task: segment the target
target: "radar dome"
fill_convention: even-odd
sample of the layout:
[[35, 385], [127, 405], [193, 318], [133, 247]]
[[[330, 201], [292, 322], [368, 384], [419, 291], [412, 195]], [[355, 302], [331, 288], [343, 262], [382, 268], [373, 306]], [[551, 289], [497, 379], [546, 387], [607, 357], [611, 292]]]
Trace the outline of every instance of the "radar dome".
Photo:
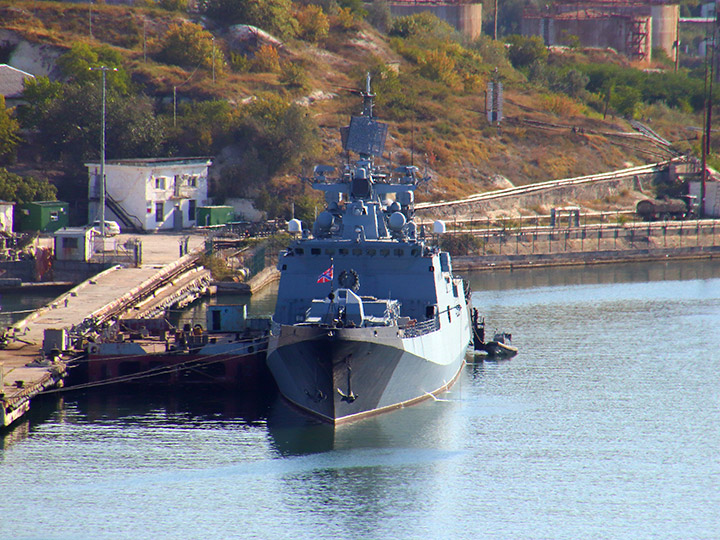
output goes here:
[[302, 231], [302, 223], [300, 220], [296, 219], [291, 219], [288, 223], [288, 231], [291, 233], [301, 233]]
[[390, 229], [397, 232], [401, 231], [406, 223], [406, 218], [402, 213], [398, 212], [394, 212], [389, 218], [388, 225]]
[[320, 229], [325, 231], [330, 229], [334, 222], [334, 216], [330, 212], [324, 211], [318, 215], [316, 222], [316, 226]]
[[446, 227], [445, 222], [441, 220], [438, 220], [433, 223], [433, 233], [438, 234], [444, 234], [446, 231]]

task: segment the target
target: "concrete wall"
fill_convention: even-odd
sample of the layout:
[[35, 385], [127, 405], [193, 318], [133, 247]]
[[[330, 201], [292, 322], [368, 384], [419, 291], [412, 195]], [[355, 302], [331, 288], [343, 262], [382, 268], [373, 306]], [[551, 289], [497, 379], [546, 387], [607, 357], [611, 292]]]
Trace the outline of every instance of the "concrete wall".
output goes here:
[[[79, 261], [53, 261], [53, 280], [66, 282], [79, 283], [112, 266], [112, 263], [90, 263]], [[0, 262], [0, 273], [7, 278], [18, 278], [25, 282], [30, 283], [35, 282], [35, 276], [36, 264], [34, 260], [24, 260], [20, 261], [8, 261]]]
[[461, 33], [473, 40], [482, 34], [482, 4], [478, 3], [474, 4], [404, 4], [390, 3], [390, 9], [393, 17], [407, 16], [422, 12], [427, 11], [432, 13], [452, 26]]

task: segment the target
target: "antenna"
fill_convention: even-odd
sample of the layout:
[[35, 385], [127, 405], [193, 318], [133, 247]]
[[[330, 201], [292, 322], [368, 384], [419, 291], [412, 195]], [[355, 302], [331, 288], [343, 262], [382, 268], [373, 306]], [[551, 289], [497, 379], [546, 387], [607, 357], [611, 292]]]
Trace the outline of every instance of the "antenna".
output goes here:
[[411, 166], [414, 166], [414, 117], [411, 121]]

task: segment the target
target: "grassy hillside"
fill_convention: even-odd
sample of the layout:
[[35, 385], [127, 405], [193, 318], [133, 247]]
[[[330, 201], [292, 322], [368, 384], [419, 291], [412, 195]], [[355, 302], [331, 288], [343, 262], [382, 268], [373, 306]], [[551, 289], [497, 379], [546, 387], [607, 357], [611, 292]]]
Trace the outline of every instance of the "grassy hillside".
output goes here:
[[[604, 171], [664, 159], [670, 154], [648, 142], [625, 136], [634, 129], [611, 106], [604, 118], [602, 91], [588, 92], [584, 87], [574, 95], [556, 89], [530, 67], [517, 70], [508, 59], [507, 47], [485, 37], [469, 44], [443, 25], [432, 22], [419, 33], [389, 36], [347, 11], [327, 13], [329, 33], [316, 40], [297, 37], [287, 38], [276, 48], [278, 67], [257, 69], [258, 49], [244, 51], [229, 29], [205, 17], [155, 8], [78, 4], [32, 0], [0, 0], [0, 28], [31, 43], [48, 45], [64, 53], [74, 42], [96, 47], [107, 46], [122, 57], [122, 66], [131, 80], [130, 92], [151, 97], [166, 134], [177, 128], [177, 106], [173, 117], [173, 92], [181, 105], [217, 99], [229, 103], [228, 122], [236, 122], [256, 97], [270, 94], [306, 107], [306, 115], [317, 125], [320, 143], [286, 168], [281, 167], [260, 183], [278, 192], [304, 193], [297, 176], [317, 162], [336, 163], [340, 148], [337, 128], [347, 124], [349, 115], [358, 111], [359, 99], [349, 90], [360, 88], [366, 71], [374, 72], [374, 88], [378, 94], [376, 114], [390, 125], [386, 157], [396, 164], [413, 162], [431, 173], [435, 181], [417, 196], [420, 200], [452, 198], [504, 185], [498, 174], [516, 185]], [[211, 64], [172, 65], [162, 60], [160, 52], [169, 29], [186, 21], [198, 23], [214, 37], [215, 81]], [[652, 105], [640, 102], [632, 113], [686, 152], [697, 146], [697, 132], [688, 128], [702, 123], [690, 106], [673, 108], [659, 101]], [[624, 61], [608, 52], [568, 50], [552, 52], [542, 63], [567, 76], [567, 66], [603, 62], [621, 65]], [[243, 138], [253, 131], [234, 129], [221, 137], [214, 133], [205, 153], [218, 153], [221, 140], [226, 162], [247, 160], [248, 145]], [[504, 87], [504, 120], [499, 127], [489, 125], [485, 117], [485, 89], [496, 68]], [[20, 151], [20, 168], [24, 154], [40, 160], [38, 153]], [[297, 18], [304, 7], [295, 4]], [[172, 145], [165, 145], [165, 151], [172, 154]], [[1, 53], [12, 54], [12, 46]], [[221, 183], [228, 177], [218, 174]]]

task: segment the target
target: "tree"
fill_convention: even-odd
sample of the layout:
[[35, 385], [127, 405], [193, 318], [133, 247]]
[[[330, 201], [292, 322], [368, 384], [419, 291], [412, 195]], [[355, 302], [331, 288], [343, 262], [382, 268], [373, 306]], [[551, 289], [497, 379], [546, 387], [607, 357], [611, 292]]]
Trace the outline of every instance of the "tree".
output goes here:
[[612, 107], [625, 117], [630, 118], [634, 118], [637, 112], [638, 107], [642, 100], [641, 91], [633, 87], [617, 85], [615, 88], [610, 101]]
[[[84, 161], [98, 159], [100, 149], [101, 127], [101, 91], [98, 84], [68, 85], [62, 95], [52, 103], [39, 126], [38, 139], [48, 159], [60, 159], [68, 170], [80, 170]], [[120, 96], [113, 92], [107, 92], [106, 152], [109, 158], [149, 157], [158, 155], [164, 141], [163, 130], [153, 111], [152, 103], [149, 98], [135, 96], [131, 97]]]
[[38, 180], [33, 177], [22, 177], [16, 174], [8, 172], [5, 168], [0, 168], [0, 200], [4, 200], [21, 204], [38, 200], [56, 200], [57, 189], [46, 180]]
[[157, 56], [158, 60], [170, 64], [189, 67], [200, 65], [208, 68], [212, 67], [213, 55], [212, 34], [197, 24], [189, 22], [185, 22], [181, 25], [172, 24], [163, 38]]
[[266, 44], [261, 46], [256, 52], [250, 66], [252, 71], [257, 72], [263, 72], [276, 73], [280, 71], [279, 53], [276, 48], [271, 45]]
[[230, 25], [239, 23], [257, 26], [282, 38], [294, 37], [297, 33], [297, 22], [292, 16], [292, 0], [205, 0], [203, 4], [203, 12], [209, 17], [225, 25]]
[[301, 158], [316, 154], [319, 146], [319, 139], [316, 125], [303, 107], [290, 103], [275, 95], [269, 94], [260, 97], [242, 108], [235, 128], [235, 138], [241, 148], [242, 160], [238, 166], [227, 170], [219, 186], [218, 192], [225, 196], [247, 196], [261, 192], [267, 187], [267, 182], [275, 175], [299, 167]]
[[526, 67], [537, 61], [544, 62], [548, 56], [548, 51], [541, 37], [537, 36], [532, 36], [510, 35], [507, 40], [509, 46], [508, 55], [511, 62], [514, 67], [519, 68]]
[[122, 67], [122, 55], [107, 45], [93, 47], [83, 42], [75, 42], [68, 51], [58, 58], [57, 63], [63, 75], [73, 82], [79, 84], [100, 81], [102, 75], [100, 71], [89, 69], [101, 65], [116, 69], [118, 71], [107, 71], [106, 76], [106, 83], [108, 88], [122, 94], [128, 94], [130, 83], [129, 77]]
[[329, 21], [327, 17], [320, 6], [312, 5], [307, 5], [300, 9], [297, 14], [297, 18], [299, 29], [299, 37], [307, 41], [316, 42], [326, 37], [329, 31]]
[[188, 0], [159, 0], [158, 5], [162, 8], [169, 11], [173, 11], [186, 12], [188, 9]]
[[230, 106], [226, 101], [208, 101], [181, 105], [176, 128], [170, 129], [170, 134], [167, 141], [168, 153], [185, 156], [214, 154], [219, 152], [223, 146], [232, 142], [230, 134], [233, 116]]
[[19, 124], [17, 120], [11, 116], [5, 105], [5, 99], [3, 95], [0, 95], [0, 163], [4, 163], [15, 162], [17, 147], [20, 141], [20, 137], [18, 136]]
[[49, 108], [55, 100], [62, 96], [63, 90], [63, 83], [51, 81], [47, 76], [39, 76], [35, 78], [25, 78], [24, 83], [23, 98], [26, 103], [17, 106], [17, 116], [22, 126], [26, 129], [33, 129], [38, 127], [40, 123], [46, 116]]
[[301, 64], [293, 62], [284, 62], [281, 67], [281, 72], [279, 78], [279, 82], [291, 89], [296, 90], [306, 90], [310, 86], [305, 68]]
[[421, 12], [413, 15], [403, 16], [395, 18], [389, 31], [389, 35], [405, 38], [414, 37], [434, 37], [438, 39], [444, 39], [450, 36], [454, 31], [450, 25], [433, 14], [429, 12]]

